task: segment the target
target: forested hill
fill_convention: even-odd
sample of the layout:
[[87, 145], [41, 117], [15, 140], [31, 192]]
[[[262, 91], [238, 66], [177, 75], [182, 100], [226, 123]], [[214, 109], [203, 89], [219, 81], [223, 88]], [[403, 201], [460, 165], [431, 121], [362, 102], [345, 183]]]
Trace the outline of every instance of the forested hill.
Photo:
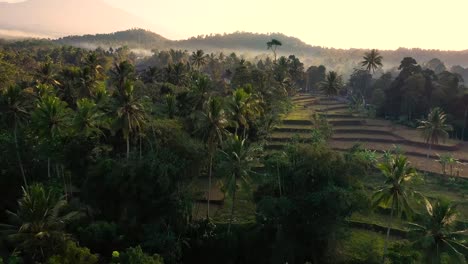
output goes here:
[[[280, 33], [264, 34], [242, 32], [238, 32], [227, 34], [215, 34], [204, 36], [199, 36], [177, 41], [170, 40], [150, 31], [139, 29], [133, 29], [107, 34], [105, 34], [63, 37], [56, 41], [60, 43], [84, 47], [95, 47], [100, 46], [104, 48], [112, 47], [127, 46], [132, 49], [145, 49], [149, 50], [158, 49], [186, 49], [190, 51], [198, 49], [202, 49], [208, 52], [213, 52], [220, 51], [229, 52], [234, 51], [238, 52], [255, 53], [267, 53], [266, 42], [274, 38], [279, 40], [284, 44], [278, 49], [279, 55], [285, 55], [294, 54], [303, 58], [306, 64], [324, 64], [330, 67], [337, 68], [349, 68], [356, 64], [361, 60], [364, 49], [350, 49], [348, 50], [322, 47], [310, 45], [297, 38], [284, 35]], [[398, 65], [403, 57], [413, 57], [419, 62], [424, 63], [434, 58], [438, 58], [448, 66], [460, 65], [464, 67], [468, 67], [468, 50], [460, 51], [448, 51], [413, 49], [400, 48], [396, 50], [385, 50], [381, 52], [385, 59], [387, 68]]]

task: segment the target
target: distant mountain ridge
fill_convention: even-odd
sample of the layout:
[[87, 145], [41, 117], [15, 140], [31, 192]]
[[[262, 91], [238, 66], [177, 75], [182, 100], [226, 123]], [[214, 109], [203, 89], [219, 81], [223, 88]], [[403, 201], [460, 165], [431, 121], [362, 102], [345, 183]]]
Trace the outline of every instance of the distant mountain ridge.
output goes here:
[[[147, 30], [137, 29], [132, 29], [108, 34], [104, 34], [77, 36], [71, 36], [58, 39], [56, 42], [63, 44], [85, 47], [95, 47], [100, 46], [104, 48], [113, 47], [127, 46], [132, 49], [162, 50], [171, 48], [176, 49], [186, 49], [190, 51], [198, 49], [202, 49], [208, 52], [224, 51], [225, 53], [235, 51], [243, 51], [249, 53], [259, 53], [264, 54], [269, 52], [266, 47], [266, 43], [273, 38], [280, 40], [283, 44], [278, 50], [281, 55], [295, 54], [310, 64], [324, 64], [332, 67], [339, 64], [358, 64], [362, 57], [366, 49], [342, 49], [328, 48], [310, 45], [297, 38], [278, 33], [264, 34], [244, 32], [236, 32], [229, 34], [215, 34], [204, 36], [193, 37], [185, 40], [170, 40], [158, 34]], [[380, 51], [384, 58], [386, 63], [393, 66], [398, 65], [404, 57], [412, 57], [422, 64], [434, 58], [438, 58], [444, 62], [447, 66], [460, 65], [464, 67], [468, 67], [468, 50], [460, 51], [449, 51], [400, 48], [396, 50], [382, 50]]]

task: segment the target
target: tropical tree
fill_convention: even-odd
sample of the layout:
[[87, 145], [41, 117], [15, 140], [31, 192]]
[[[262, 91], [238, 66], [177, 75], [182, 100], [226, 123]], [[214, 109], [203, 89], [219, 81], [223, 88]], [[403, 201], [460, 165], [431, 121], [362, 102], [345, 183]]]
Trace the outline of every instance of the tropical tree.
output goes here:
[[86, 98], [82, 98], [77, 103], [77, 109], [76, 109], [72, 124], [76, 134], [80, 134], [86, 137], [98, 136], [102, 134], [101, 127], [104, 123], [104, 117], [102, 113], [98, 108], [95, 102]]
[[126, 82], [135, 80], [135, 69], [133, 65], [128, 61], [123, 61], [117, 64], [115, 64], [113, 69], [110, 70], [109, 75], [109, 79], [111, 83], [112, 84], [121, 92], [126, 89]]
[[335, 72], [334, 71], [330, 71], [326, 76], [325, 80], [320, 83], [320, 87], [323, 92], [328, 96], [334, 96], [338, 94], [343, 85], [342, 81], [342, 77]]
[[204, 52], [203, 50], [198, 50], [195, 52], [193, 52], [190, 58], [192, 65], [196, 66], [198, 71], [199, 69], [207, 63], [208, 57]]
[[385, 177], [385, 185], [377, 191], [375, 193], [373, 197], [374, 202], [373, 207], [378, 206], [390, 209], [390, 215], [386, 237], [384, 248], [384, 257], [383, 262], [384, 264], [391, 228], [391, 222], [393, 219], [395, 214], [400, 217], [404, 213], [411, 216], [412, 210], [408, 202], [411, 192], [407, 187], [408, 182], [414, 178], [417, 174], [416, 170], [411, 166], [406, 157], [399, 155], [393, 155], [391, 159], [377, 165], [378, 168]]
[[60, 85], [60, 83], [57, 79], [56, 71], [52, 62], [49, 58], [47, 61], [40, 65], [40, 66], [36, 71], [34, 74], [34, 77], [37, 83], [40, 84], [48, 85], [52, 86], [56, 86]]
[[196, 133], [202, 136], [202, 137], [206, 143], [209, 157], [209, 167], [207, 201], [207, 215], [209, 218], [210, 208], [211, 191], [212, 179], [213, 159], [216, 149], [223, 141], [223, 139], [228, 132], [227, 132], [226, 128], [229, 124], [226, 113], [223, 108], [223, 102], [221, 98], [215, 97], [210, 97], [204, 106], [204, 110], [197, 113], [196, 126]]
[[267, 42], [267, 49], [272, 50], [272, 51], [274, 55], [274, 63], [276, 63], [277, 58], [277, 54], [276, 52], [278, 47], [281, 46], [282, 46], [282, 42], [276, 39], [272, 39], [271, 41]]
[[[332, 96], [336, 96], [339, 92], [343, 85], [342, 81], [342, 77], [335, 72], [334, 71], [330, 71], [326, 76], [325, 80], [320, 83], [320, 88], [324, 94], [328, 97]], [[326, 111], [328, 114], [328, 107], [327, 105]]]
[[365, 54], [361, 63], [364, 68], [370, 73], [372, 70], [372, 73], [375, 73], [375, 71], [383, 66], [382, 62], [383, 58], [380, 54], [378, 50], [374, 49], [373, 49], [369, 52], [365, 53]]
[[229, 101], [228, 106], [232, 115], [231, 119], [235, 122], [236, 127], [235, 131], [235, 135], [238, 135], [238, 129], [243, 126], [243, 138], [245, 139], [247, 131], [249, 128], [249, 120], [252, 121], [262, 112], [262, 110], [259, 104], [259, 101], [255, 99], [255, 96], [251, 94], [246, 92], [243, 88], [240, 88], [235, 90]]
[[146, 113], [143, 105], [134, 96], [134, 87], [131, 81], [126, 81], [124, 90], [116, 94], [117, 99], [115, 103], [115, 107], [114, 111], [115, 115], [114, 124], [114, 131], [121, 131], [124, 139], [126, 142], [126, 156], [128, 161], [130, 154], [130, 141], [133, 136], [138, 135], [138, 133], [140, 136], [146, 121]]
[[67, 108], [67, 104], [55, 96], [46, 96], [38, 100], [36, 108], [32, 114], [32, 119], [34, 126], [37, 131], [40, 138], [45, 140], [45, 144], [48, 150], [47, 165], [48, 176], [51, 177], [51, 158], [53, 147], [57, 145], [69, 126], [69, 108]]
[[26, 95], [24, 91], [17, 86], [11, 86], [5, 90], [1, 93], [0, 102], [0, 116], [5, 123], [9, 125], [13, 129], [13, 133], [15, 144], [15, 150], [20, 170], [25, 186], [28, 186], [27, 180], [22, 160], [20, 153], [20, 149], [18, 139], [18, 126], [25, 121], [26, 121], [29, 115], [28, 109], [29, 105], [29, 102]]
[[65, 214], [63, 212], [67, 205], [66, 201], [41, 185], [37, 184], [33, 184], [28, 188], [23, 188], [23, 196], [18, 202], [18, 208], [17, 212], [6, 211], [10, 219], [9, 224], [4, 224], [0, 225], [3, 234], [9, 238], [23, 254], [31, 258], [31, 260], [40, 261], [45, 259], [60, 250], [71, 237], [64, 230], [66, 224], [76, 219], [80, 216], [79, 212], [72, 211]]
[[230, 219], [228, 229], [228, 233], [230, 233], [232, 222], [233, 222], [236, 198], [238, 187], [238, 181], [248, 187], [251, 183], [251, 175], [253, 175], [252, 167], [255, 165], [256, 159], [261, 149], [257, 146], [249, 145], [246, 143], [246, 139], [240, 139], [235, 135], [227, 140], [221, 149], [222, 159], [219, 165], [224, 170], [225, 176], [224, 185], [228, 194], [232, 197]]
[[[437, 199], [431, 202], [425, 198], [426, 213], [422, 224], [410, 223], [411, 228], [410, 232], [416, 239], [416, 246], [424, 250], [425, 263], [435, 264], [446, 263], [466, 263], [466, 257], [468, 254], [468, 246], [465, 244], [468, 237], [468, 229], [462, 230], [458, 230], [456, 224], [458, 213], [455, 205], [445, 200]], [[451, 260], [448, 262], [442, 262], [444, 254]]]
[[431, 110], [428, 116], [427, 120], [420, 121], [421, 125], [417, 128], [422, 131], [422, 135], [424, 139], [428, 145], [428, 149], [427, 158], [429, 157], [433, 144], [438, 144], [440, 140], [446, 140], [449, 136], [448, 132], [453, 130], [452, 126], [447, 124], [447, 119], [446, 115], [442, 109], [437, 107]]
[[449, 168], [449, 176], [453, 177], [454, 176], [453, 171], [455, 164], [459, 163], [459, 160], [455, 158], [452, 154], [446, 153], [447, 154], [438, 155], [438, 160], [437, 160], [441, 166], [443, 176], [446, 176], [447, 170], [447, 165]]

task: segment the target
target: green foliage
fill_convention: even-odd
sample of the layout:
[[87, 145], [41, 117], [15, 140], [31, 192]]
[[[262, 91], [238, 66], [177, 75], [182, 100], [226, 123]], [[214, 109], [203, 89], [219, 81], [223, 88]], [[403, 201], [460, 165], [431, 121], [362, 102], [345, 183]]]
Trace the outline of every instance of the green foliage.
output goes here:
[[378, 234], [367, 231], [355, 230], [351, 230], [349, 236], [343, 241], [344, 263], [365, 263], [374, 264], [381, 263], [383, 249], [384, 243], [384, 237]]
[[413, 248], [413, 246], [410, 242], [406, 241], [397, 241], [399, 242], [394, 242], [392, 246], [388, 249], [387, 258], [394, 264], [415, 264], [420, 263], [421, 257], [421, 256], [420, 252], [419, 252]]
[[93, 264], [98, 263], [98, 259], [97, 255], [91, 254], [88, 248], [79, 247], [76, 243], [69, 241], [66, 244], [63, 254], [51, 256], [46, 262], [46, 264]]
[[119, 255], [120, 264], [163, 264], [164, 262], [162, 258], [158, 255], [156, 254], [152, 256], [150, 256], [144, 253], [140, 246], [138, 246], [133, 248], [129, 248], [120, 254]]

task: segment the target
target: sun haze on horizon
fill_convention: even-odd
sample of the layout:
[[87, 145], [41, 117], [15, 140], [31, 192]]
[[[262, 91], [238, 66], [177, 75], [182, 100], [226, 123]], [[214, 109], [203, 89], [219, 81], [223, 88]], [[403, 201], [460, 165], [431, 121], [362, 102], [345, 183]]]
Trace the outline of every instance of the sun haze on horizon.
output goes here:
[[[400, 47], [448, 50], [468, 50], [468, 34], [463, 30], [468, 4], [467, 0], [449, 0], [442, 2], [415, 0], [411, 1], [399, 0], [390, 1], [366, 0], [331, 0], [327, 1], [303, 0], [294, 0], [278, 3], [272, 0], [240, 0], [233, 2], [214, 0], [132, 0], [104, 0], [108, 3], [141, 17], [155, 25], [151, 30], [171, 39], [182, 39], [200, 35], [241, 31], [262, 33], [277, 32], [296, 37], [311, 45], [338, 48], [363, 48], [396, 49]], [[21, 2], [10, 0], [9, 2]]]

